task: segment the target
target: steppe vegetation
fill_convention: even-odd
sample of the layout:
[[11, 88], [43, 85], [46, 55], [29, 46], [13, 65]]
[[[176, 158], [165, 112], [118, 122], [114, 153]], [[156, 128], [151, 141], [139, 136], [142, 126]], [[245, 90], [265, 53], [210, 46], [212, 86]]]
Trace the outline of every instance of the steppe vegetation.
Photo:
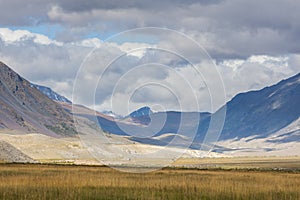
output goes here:
[[0, 199], [300, 199], [300, 174], [298, 170], [282, 171], [238, 170], [229, 170], [215, 169], [205, 170], [168, 168], [148, 173], [140, 174], [120, 172], [107, 167], [91, 166], [81, 166], [25, 164], [0, 164]]

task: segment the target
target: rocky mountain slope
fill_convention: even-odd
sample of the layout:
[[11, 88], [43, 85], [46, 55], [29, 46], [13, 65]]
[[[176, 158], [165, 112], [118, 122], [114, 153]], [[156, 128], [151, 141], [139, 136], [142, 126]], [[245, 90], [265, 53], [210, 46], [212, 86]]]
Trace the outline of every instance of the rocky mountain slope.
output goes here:
[[[253, 91], [237, 95], [231, 101], [227, 103], [227, 114], [224, 128], [221, 135], [221, 139], [236, 138], [243, 138], [251, 136], [255, 136], [258, 138], [266, 137], [273, 133], [274, 133], [296, 121], [300, 116], [300, 73], [290, 78], [281, 81], [275, 85], [257, 91]], [[300, 138], [298, 138], [299, 142]]]
[[56, 135], [73, 135], [77, 133], [73, 124], [72, 115], [66, 111], [58, 104], [46, 96], [34, 87], [30, 83], [15, 72], [2, 62], [0, 62], [0, 128], [3, 129], [18, 130], [25, 133], [32, 132], [41, 133], [55, 136]]
[[0, 141], [0, 161], [4, 162], [25, 163], [35, 163], [36, 161], [31, 158], [23, 153], [23, 152], [16, 148], [10, 144], [4, 141]]
[[35, 84], [31, 84], [32, 87], [34, 87], [40, 91], [45, 95], [49, 97], [50, 99], [61, 102], [72, 103], [70, 100], [63, 96], [53, 91], [52, 89], [48, 87]]

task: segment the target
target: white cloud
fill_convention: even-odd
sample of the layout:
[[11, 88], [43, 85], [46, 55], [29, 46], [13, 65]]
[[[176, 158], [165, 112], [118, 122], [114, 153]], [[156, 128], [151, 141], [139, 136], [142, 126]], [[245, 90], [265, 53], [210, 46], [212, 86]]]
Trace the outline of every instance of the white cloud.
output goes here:
[[[79, 84], [77, 101], [92, 107], [94, 103], [86, 98], [97, 85], [100, 75], [114, 59], [121, 55], [109, 68], [101, 79], [100, 84], [96, 93], [97, 101], [96, 108], [100, 110], [111, 110], [124, 115], [133, 110], [145, 105], [156, 106], [169, 110], [181, 110], [192, 111], [198, 108], [192, 97], [192, 92], [200, 100], [199, 109], [211, 111], [211, 102], [210, 95], [212, 87], [220, 84], [216, 75], [211, 69], [211, 64], [198, 62], [195, 66], [201, 72], [200, 76], [189, 63], [183, 62], [175, 55], [155, 49], [160, 44], [153, 44], [130, 42], [120, 44], [102, 41], [96, 38], [82, 40], [70, 43], [59, 43], [42, 35], [20, 30], [0, 29], [0, 60], [6, 63], [23, 76], [32, 82], [48, 86], [65, 96], [71, 99], [74, 81], [76, 73], [86, 56], [94, 47], [98, 47], [97, 52], [92, 59], [88, 59], [87, 67], [85, 68]], [[228, 100], [238, 93], [261, 88], [276, 83], [282, 79], [287, 78], [299, 72], [300, 56], [295, 54], [282, 56], [257, 55], [244, 59], [229, 59], [216, 63], [219, 72], [224, 82]], [[192, 51], [184, 51], [190, 47], [187, 43], [175, 45], [181, 40], [172, 39], [173, 43], [164, 43], [163, 48], [180, 49], [184, 56], [197, 60], [196, 54]], [[213, 93], [217, 105], [221, 106], [224, 102], [221, 97], [217, 99], [222, 87], [215, 87]], [[114, 97], [115, 105], [111, 107], [111, 97]], [[131, 100], [130, 94], [136, 90]], [[150, 84], [140, 87], [147, 83], [158, 83]], [[141, 69], [134, 69], [138, 65]], [[153, 49], [144, 49], [151, 46]], [[181, 105], [177, 104], [179, 98]], [[152, 64], [148, 63], [156, 63], [161, 65]], [[115, 94], [111, 93], [116, 89]]]
[[13, 30], [6, 28], [0, 28], [0, 36], [1, 40], [8, 44], [11, 43], [16, 43], [28, 40], [31, 40], [38, 44], [46, 45], [53, 44], [60, 46], [64, 44], [50, 39], [46, 36], [41, 34], [32, 33], [26, 30]]
[[156, 45], [153, 45], [145, 43], [140, 43], [132, 42], [134, 43], [126, 42], [119, 45], [120, 50], [125, 51], [123, 52], [128, 52], [129, 55], [131, 55], [135, 56], [139, 58], [142, 58], [145, 54], [147, 52], [147, 48], [156, 48]]
[[289, 55], [276, 57], [265, 55], [258, 55], [256, 56], [252, 56], [245, 60], [239, 60], [241, 59], [233, 60], [228, 60], [218, 63], [218, 67], [222, 75], [228, 97], [227, 96], [228, 100], [232, 98], [235, 95], [240, 92], [245, 92], [251, 90], [256, 90], [261, 89], [264, 87], [272, 85], [299, 72], [299, 68], [297, 69], [289, 64], [290, 60], [295, 55]]
[[85, 39], [79, 42], [75, 43], [76, 44], [80, 46], [88, 47], [99, 48], [100, 48], [103, 42], [100, 39], [96, 38], [88, 38], [90, 39]]
[[298, 71], [299, 73], [300, 63], [300, 54], [295, 54], [291, 55], [288, 61], [288, 65], [293, 71], [297, 72]]

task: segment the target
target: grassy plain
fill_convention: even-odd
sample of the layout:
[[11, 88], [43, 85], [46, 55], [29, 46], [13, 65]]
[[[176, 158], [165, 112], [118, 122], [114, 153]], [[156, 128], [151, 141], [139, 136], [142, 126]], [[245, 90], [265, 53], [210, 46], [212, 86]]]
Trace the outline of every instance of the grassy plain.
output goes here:
[[107, 167], [85, 166], [52, 165], [8, 164], [0, 164], [0, 199], [89, 199], [300, 199], [300, 174], [298, 170], [284, 171], [237, 170], [228, 170], [212, 169], [208, 170], [184, 169], [169, 168], [143, 174], [137, 174], [121, 172]]
[[220, 168], [221, 169], [248, 169], [271, 170], [300, 170], [300, 156], [274, 157], [259, 157], [231, 157], [209, 158], [181, 158], [174, 162], [173, 166], [189, 168], [212, 169]]

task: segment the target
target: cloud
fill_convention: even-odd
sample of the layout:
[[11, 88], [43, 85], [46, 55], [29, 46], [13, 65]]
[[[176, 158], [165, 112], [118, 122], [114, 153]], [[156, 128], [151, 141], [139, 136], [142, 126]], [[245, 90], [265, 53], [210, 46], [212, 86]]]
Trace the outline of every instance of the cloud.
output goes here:
[[37, 26], [43, 24], [48, 25], [50, 29], [57, 24], [61, 26], [61, 30], [55, 32], [55, 38], [61, 42], [74, 42], [82, 40], [91, 34], [98, 34], [104, 39], [109, 36], [124, 30], [149, 26], [165, 27], [181, 31], [192, 37], [207, 49], [214, 59], [220, 60], [232, 58], [246, 58], [252, 55], [256, 55], [265, 54], [275, 56], [283, 54], [298, 54], [300, 51], [300, 40], [299, 36], [300, 32], [300, 11], [300, 3], [296, 0], [289, 0], [285, 1], [277, 0], [253, 1], [246, 2], [239, 0], [217, 0], [213, 1], [205, 0], [200, 1], [194, 0], [190, 0], [186, 1], [180, 0], [173, 1], [169, 0], [165, 0], [157, 2], [118, 0], [106, 1], [52, 0], [49, 1], [29, 0], [25, 2], [20, 0], [5, 1], [1, 2], [0, 24], [3, 26]]
[[222, 75], [225, 86], [226, 91], [228, 100], [238, 93], [242, 92], [246, 92], [250, 90], [258, 90], [264, 87], [269, 86], [275, 84], [281, 80], [291, 76], [295, 74], [299, 73], [299, 69], [294, 68], [290, 63], [295, 56], [296, 55], [283, 56], [279, 57], [275, 57], [263, 55], [257, 56], [252, 56], [247, 59], [243, 60], [228, 60], [218, 63], [218, 68]]
[[62, 0], [64, 1], [59, 1], [57, 2], [59, 6], [60, 6], [64, 9], [69, 12], [81, 12], [88, 11], [96, 9], [104, 9], [108, 10], [121, 9], [133, 8], [145, 10], [164, 10], [168, 8], [171, 9], [178, 6], [185, 7], [192, 4], [199, 4], [204, 5], [215, 4], [221, 1], [219, 0], [184, 0], [186, 1], [178, 0], [173, 0], [155, 1], [151, 2], [136, 0], [120, 0], [102, 1], [92, 0], [88, 2], [84, 2], [79, 0]]
[[70, 98], [72, 93], [72, 83], [76, 75], [76, 72], [86, 54], [91, 51], [91, 47], [79, 46], [75, 44], [64, 44], [50, 39], [46, 36], [40, 34], [36, 34], [23, 30], [18, 30], [14, 31], [1, 28], [0, 31], [0, 59], [11, 67], [27, 79], [33, 82], [49, 86]]
[[300, 54], [293, 54], [295, 55], [291, 55], [288, 61], [288, 65], [292, 70], [296, 72], [299, 71], [300, 61]]
[[[211, 69], [213, 65], [206, 60], [196, 59], [196, 54], [187, 48], [194, 45], [180, 43], [181, 39], [170, 35], [170, 40], [165, 40], [162, 34], [163, 42], [152, 44], [133, 42], [116, 43], [111, 41], [102, 41], [96, 38], [86, 39], [74, 42], [58, 42], [43, 35], [21, 30], [0, 29], [0, 60], [6, 63], [23, 76], [32, 82], [48, 86], [65, 96], [71, 99], [75, 79], [79, 84], [74, 101], [93, 107], [96, 99], [96, 108], [100, 110], [111, 110], [124, 115], [133, 110], [146, 105], [153, 106], [159, 106], [164, 109], [170, 110], [201, 111], [211, 111], [223, 105], [224, 101], [218, 94], [222, 93], [219, 80], [215, 71]], [[219, 61], [214, 61], [226, 88], [226, 100], [229, 100], [238, 93], [261, 88], [275, 83], [299, 72], [300, 58], [299, 54], [287, 54], [283, 56], [273, 56], [263, 54], [250, 56], [245, 59], [227, 59]], [[162, 47], [174, 50], [178, 49], [185, 56], [181, 57], [169, 51], [155, 47]], [[75, 78], [82, 63], [84, 64], [80, 76]], [[216, 107], [212, 109], [211, 95], [213, 95]], [[185, 58], [191, 58], [193, 63], [186, 62]], [[96, 47], [93, 54], [88, 54]], [[199, 53], [199, 58], [204, 58]], [[197, 105], [195, 99], [199, 100]]]
[[36, 43], [44, 45], [54, 44], [61, 47], [62, 43], [50, 39], [46, 36], [41, 34], [32, 33], [26, 30], [16, 30], [14, 31], [10, 29], [6, 28], [0, 28], [0, 38], [7, 43], [16, 43], [28, 40], [32, 40], [35, 44]]
[[[224, 101], [217, 95], [222, 93], [222, 87], [216, 71], [211, 69], [215, 67], [207, 61], [206, 50], [211, 56], [223, 80], [226, 91], [226, 100], [230, 100], [237, 93], [265, 87], [299, 72], [300, 58], [300, 2], [296, 0], [271, 0], [259, 1], [223, 0], [170, 0], [156, 1], [122, 0], [101, 1], [95, 0], [86, 1], [76, 0], [12, 0], [8, 1], [0, 0], [1, 7], [0, 20], [0, 59], [12, 67], [23, 76], [33, 82], [48, 86], [71, 99], [75, 78], [82, 63], [94, 48], [98, 48], [94, 58], [89, 59], [80, 81], [78, 101], [89, 106], [93, 106], [89, 91], [95, 87], [96, 108], [102, 110], [111, 110], [126, 115], [128, 111], [127, 103], [130, 99], [130, 111], [145, 105], [159, 105], [168, 110], [181, 109], [190, 111], [195, 109], [212, 111], [212, 102], [210, 96], [214, 96], [215, 105], [221, 106]], [[112, 35], [130, 29], [148, 27], [146, 26], [168, 28], [185, 33], [180, 36], [172, 31], [167, 32], [148, 29], [138, 35], [125, 32], [117, 40], [109, 39]], [[188, 92], [192, 92], [201, 102], [198, 109]], [[195, 40], [203, 49], [191, 41], [187, 42], [186, 37]], [[116, 100], [116, 108], [111, 106], [112, 97]], [[105, 69], [105, 75], [98, 81]], [[41, 27], [48, 27], [45, 32]], [[187, 91], [190, 86], [194, 91]], [[156, 69], [164, 64], [164, 68]], [[132, 97], [128, 95], [136, 91]], [[182, 105], [177, 104], [179, 98]], [[159, 83], [154, 86], [151, 82]], [[141, 88], [137, 87], [149, 83]], [[31, 29], [38, 33], [32, 33]]]
[[12, 0], [8, 1], [4, 0], [0, 0], [1, 9], [0, 16], [0, 24], [6, 26], [21, 26], [38, 25], [36, 24], [47, 22], [47, 16], [46, 14], [51, 4], [49, 1], [45, 0], [29, 0], [25, 2], [20, 0]]

